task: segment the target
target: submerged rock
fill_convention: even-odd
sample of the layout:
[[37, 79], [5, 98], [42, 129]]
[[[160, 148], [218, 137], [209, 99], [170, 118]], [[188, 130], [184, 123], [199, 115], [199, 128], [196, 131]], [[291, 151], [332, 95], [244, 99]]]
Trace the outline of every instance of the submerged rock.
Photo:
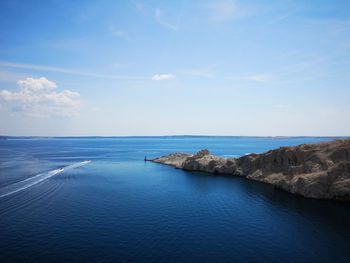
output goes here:
[[336, 141], [313, 144], [307, 144], [291, 147], [283, 147], [260, 154], [251, 154], [236, 158], [228, 158], [218, 157], [210, 154], [208, 150], [202, 150], [195, 154], [177, 153], [153, 159], [151, 161], [173, 166], [177, 168], [189, 171], [197, 171], [246, 177], [248, 179], [264, 182], [289, 192], [311, 198], [324, 199], [350, 200], [350, 140], [336, 140]]

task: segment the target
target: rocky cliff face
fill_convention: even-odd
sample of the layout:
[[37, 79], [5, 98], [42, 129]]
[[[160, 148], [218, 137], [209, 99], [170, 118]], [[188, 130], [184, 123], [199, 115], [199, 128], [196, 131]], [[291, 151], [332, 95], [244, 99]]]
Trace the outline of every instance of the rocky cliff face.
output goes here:
[[336, 141], [314, 144], [308, 144], [292, 147], [284, 147], [266, 152], [261, 154], [252, 154], [236, 158], [224, 158], [211, 155], [207, 150], [203, 150], [194, 155], [183, 153], [177, 153], [157, 158], [151, 161], [173, 166], [182, 169], [190, 171], [200, 171], [204, 172], [246, 177], [248, 179], [259, 181], [271, 184], [286, 191], [306, 197], [322, 199], [350, 200], [350, 140], [336, 140]]

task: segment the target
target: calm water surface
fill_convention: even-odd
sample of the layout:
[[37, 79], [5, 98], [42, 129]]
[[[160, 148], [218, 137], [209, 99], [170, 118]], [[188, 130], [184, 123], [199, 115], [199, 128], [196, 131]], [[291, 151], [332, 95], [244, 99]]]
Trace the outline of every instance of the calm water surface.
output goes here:
[[[350, 262], [350, 204], [306, 199], [274, 189], [268, 185], [239, 178], [220, 177], [197, 173], [190, 173], [157, 164], [142, 161], [145, 156], [154, 157], [177, 151], [193, 152], [203, 148], [209, 149], [212, 153], [223, 156], [238, 156], [253, 152], [259, 153], [276, 147], [329, 140], [325, 138], [228, 138], [179, 137], [171, 138], [54, 139], [28, 139], [0, 140], [0, 212], [0, 262], [242, 262]], [[82, 165], [78, 164], [87, 160], [92, 162]]]

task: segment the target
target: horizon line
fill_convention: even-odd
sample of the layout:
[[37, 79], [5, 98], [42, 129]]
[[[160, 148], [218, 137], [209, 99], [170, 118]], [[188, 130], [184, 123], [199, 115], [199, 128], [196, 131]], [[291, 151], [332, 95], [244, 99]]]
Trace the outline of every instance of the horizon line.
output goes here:
[[0, 139], [13, 138], [29, 138], [27, 139], [34, 138], [146, 138], [169, 137], [241, 137], [264, 138], [350, 138], [350, 135], [290, 135], [292, 136], [284, 135], [193, 135], [182, 134], [178, 135], [65, 135], [61, 136], [59, 135], [55, 136], [39, 135], [0, 135]]

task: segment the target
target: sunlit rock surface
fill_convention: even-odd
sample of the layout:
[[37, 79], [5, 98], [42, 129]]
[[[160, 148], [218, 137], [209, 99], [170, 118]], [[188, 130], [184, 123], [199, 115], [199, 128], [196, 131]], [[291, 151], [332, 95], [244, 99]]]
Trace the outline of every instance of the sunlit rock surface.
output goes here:
[[168, 165], [181, 169], [186, 170], [246, 177], [248, 179], [264, 182], [289, 192], [311, 198], [325, 199], [350, 200], [350, 140], [336, 140], [336, 141], [313, 144], [307, 144], [291, 147], [283, 147], [260, 154], [251, 154], [236, 158], [228, 158], [218, 157], [210, 154], [208, 150], [202, 150], [195, 154], [177, 153], [153, 159], [151, 161]]

